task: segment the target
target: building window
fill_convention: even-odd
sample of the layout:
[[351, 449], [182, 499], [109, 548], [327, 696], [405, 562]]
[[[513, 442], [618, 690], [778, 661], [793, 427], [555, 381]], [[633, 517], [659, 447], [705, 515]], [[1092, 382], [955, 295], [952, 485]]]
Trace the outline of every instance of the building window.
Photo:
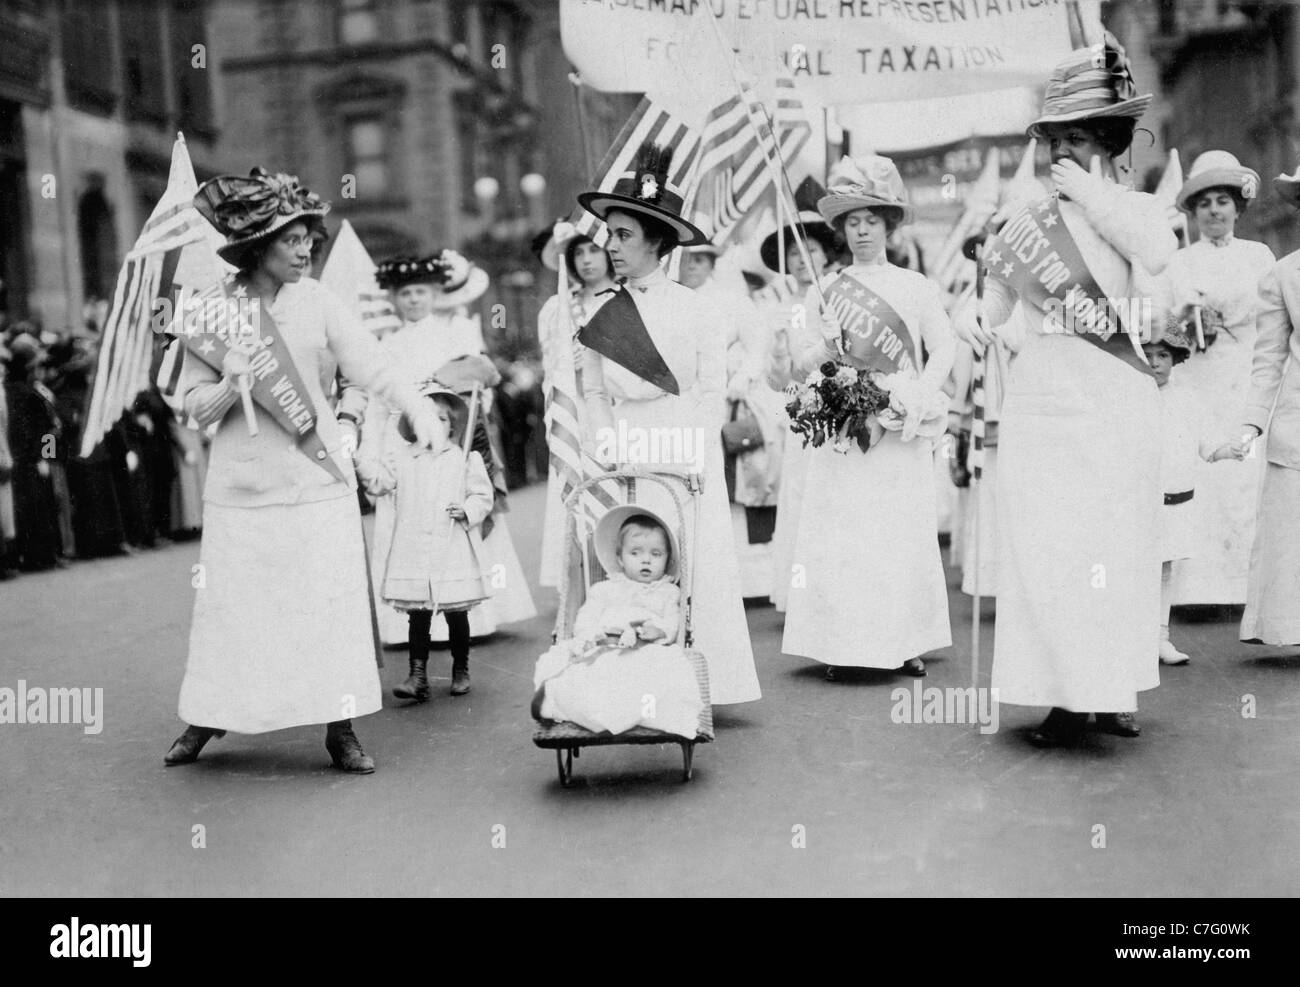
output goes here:
[[83, 278], [83, 290], [87, 299], [105, 299], [111, 297], [117, 265], [116, 250], [116, 238], [111, 208], [103, 192], [104, 177], [93, 172], [89, 177], [89, 186], [78, 204], [77, 223]]
[[164, 124], [167, 116], [167, 104], [164, 83], [163, 61], [165, 56], [161, 31], [160, 9], [152, 4], [125, 4], [118, 10], [124, 62], [126, 105], [128, 118]]
[[70, 104], [81, 110], [108, 115], [113, 111], [118, 95], [115, 84], [113, 58], [104, 44], [110, 30], [110, 10], [107, 6], [83, 0], [78, 0], [65, 6], [61, 21], [62, 57], [65, 84]]
[[348, 172], [356, 177], [358, 197], [382, 197], [389, 192], [389, 172], [387, 160], [387, 129], [382, 117], [375, 116], [349, 118], [345, 120], [345, 135]]
[[524, 56], [528, 45], [529, 19], [514, 3], [492, 2], [482, 6], [484, 58], [485, 63], [491, 65], [496, 54], [504, 54], [506, 61], [506, 73], [512, 87], [517, 90], [522, 89]]
[[374, 42], [379, 39], [380, 33], [375, 0], [339, 0], [338, 15], [338, 34], [341, 45], [362, 45]]
[[[215, 135], [209, 75], [206, 29], [203, 5], [197, 0], [175, 0], [170, 24], [173, 73], [176, 90], [176, 106], [180, 129], [211, 137]], [[204, 62], [199, 66], [195, 65], [194, 45], [204, 45]]]
[[470, 5], [468, 0], [450, 0], [448, 12], [451, 42], [455, 45], [468, 45], [470, 37]]

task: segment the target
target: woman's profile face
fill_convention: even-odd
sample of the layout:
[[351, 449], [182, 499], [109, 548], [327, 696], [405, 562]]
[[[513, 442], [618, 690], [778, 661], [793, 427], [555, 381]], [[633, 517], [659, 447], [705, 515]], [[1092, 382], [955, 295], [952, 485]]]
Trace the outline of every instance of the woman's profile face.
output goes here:
[[631, 214], [617, 210], [610, 210], [605, 220], [610, 232], [607, 248], [616, 276], [641, 277], [651, 273], [660, 266], [655, 241], [647, 239], [640, 221]]
[[811, 274], [797, 243], [787, 244], [786, 270], [801, 285], [809, 285], [815, 280], [819, 280], [825, 271], [826, 263], [826, 255], [821, 243], [811, 238], [806, 238], [807, 249], [812, 265]]
[[408, 322], [416, 322], [426, 317], [431, 313], [434, 296], [434, 290], [432, 286], [427, 284], [407, 284], [398, 289], [395, 296], [396, 306], [401, 317]]
[[1196, 199], [1194, 204], [1195, 218], [1199, 231], [1203, 237], [1214, 238], [1221, 238], [1233, 232], [1238, 214], [1235, 200], [1225, 189], [1208, 189]]
[[1098, 156], [1103, 166], [1111, 162], [1111, 156], [1098, 142], [1096, 134], [1090, 128], [1069, 124], [1046, 125], [1043, 129], [1047, 139], [1052, 163], [1068, 159], [1086, 170], [1090, 169], [1092, 157]]
[[259, 270], [279, 283], [296, 283], [311, 271], [311, 253], [314, 241], [307, 224], [303, 222], [293, 222], [274, 236], [259, 265]]
[[888, 237], [888, 226], [883, 216], [870, 208], [861, 208], [847, 214], [844, 221], [844, 236], [856, 263], [871, 263], [876, 261], [885, 250]]
[[590, 240], [578, 245], [573, 252], [573, 267], [580, 281], [585, 285], [596, 285], [610, 277], [610, 260], [604, 249]]

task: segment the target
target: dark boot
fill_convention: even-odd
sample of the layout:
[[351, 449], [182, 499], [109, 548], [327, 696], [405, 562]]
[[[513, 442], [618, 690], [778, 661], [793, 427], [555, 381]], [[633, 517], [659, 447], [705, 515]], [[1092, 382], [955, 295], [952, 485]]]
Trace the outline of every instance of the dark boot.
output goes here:
[[429, 632], [432, 615], [431, 611], [417, 610], [408, 613], [408, 634], [409, 674], [407, 679], [392, 690], [394, 696], [401, 699], [410, 699], [420, 703], [428, 700], [430, 692], [427, 677], [427, 669], [429, 645]]
[[176, 739], [164, 758], [165, 765], [170, 766], [191, 763], [196, 760], [199, 754], [208, 741], [215, 737], [222, 737], [226, 734], [224, 730], [189, 725], [181, 736]]
[[334, 767], [346, 772], [362, 774], [374, 773], [375, 767], [373, 759], [366, 755], [353, 731], [350, 719], [328, 723], [327, 728], [326, 747], [332, 759]]
[[1141, 732], [1134, 713], [1125, 712], [1123, 713], [1096, 713], [1096, 724], [1098, 731], [1121, 737], [1133, 738], [1139, 736]]
[[450, 692], [453, 696], [466, 695], [470, 690], [470, 678], [468, 666], [469, 656], [469, 616], [467, 611], [459, 611], [445, 613], [448, 626], [450, 647], [453, 659], [452, 680]]
[[1088, 717], [1087, 713], [1078, 713], [1054, 707], [1040, 726], [1028, 734], [1028, 741], [1036, 747], [1045, 748], [1074, 746], [1081, 740]]

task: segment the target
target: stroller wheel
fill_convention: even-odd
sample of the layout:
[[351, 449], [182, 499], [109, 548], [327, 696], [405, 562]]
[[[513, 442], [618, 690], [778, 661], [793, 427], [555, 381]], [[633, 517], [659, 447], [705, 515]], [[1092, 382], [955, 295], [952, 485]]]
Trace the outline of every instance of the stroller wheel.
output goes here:
[[562, 749], [556, 748], [556, 756], [558, 773], [561, 786], [566, 788], [570, 786], [572, 782], [572, 758], [574, 752], [572, 748]]

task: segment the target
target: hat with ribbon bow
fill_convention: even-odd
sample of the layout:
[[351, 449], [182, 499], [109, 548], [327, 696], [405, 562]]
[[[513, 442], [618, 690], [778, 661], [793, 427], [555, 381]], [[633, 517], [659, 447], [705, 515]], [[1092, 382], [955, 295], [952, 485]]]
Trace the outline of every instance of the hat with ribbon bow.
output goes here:
[[254, 167], [248, 177], [218, 176], [200, 186], [193, 200], [195, 208], [228, 240], [216, 253], [231, 264], [248, 246], [275, 233], [296, 220], [306, 217], [322, 217], [330, 210], [330, 205], [300, 184], [296, 176], [280, 173], [272, 175], [260, 167]]
[[817, 208], [823, 218], [830, 223], [843, 214], [862, 208], [895, 208], [901, 213], [901, 223], [910, 222], [912, 215], [907, 192], [897, 168], [892, 159], [879, 155], [869, 154], [855, 158], [843, 157], [831, 170], [827, 184], [828, 194], [818, 200]]
[[1224, 188], [1238, 193], [1245, 204], [1257, 197], [1261, 178], [1253, 169], [1242, 166], [1236, 156], [1227, 151], [1211, 150], [1200, 154], [1193, 163], [1188, 177], [1178, 194], [1178, 206], [1189, 213], [1194, 211], [1194, 200], [1203, 192], [1213, 188]]
[[1027, 128], [1030, 137], [1044, 137], [1043, 126], [1101, 118], [1128, 117], [1136, 119], [1142, 116], [1152, 100], [1151, 94], [1139, 95], [1124, 48], [1108, 30], [1103, 42], [1074, 50], [1057, 65], [1047, 82], [1041, 116]]
[[400, 257], [382, 262], [376, 269], [376, 281], [379, 287], [395, 291], [410, 284], [427, 284], [439, 290], [433, 307], [441, 309], [452, 308], [477, 300], [486, 290], [490, 281], [487, 273], [456, 251], [447, 249], [426, 257]]

